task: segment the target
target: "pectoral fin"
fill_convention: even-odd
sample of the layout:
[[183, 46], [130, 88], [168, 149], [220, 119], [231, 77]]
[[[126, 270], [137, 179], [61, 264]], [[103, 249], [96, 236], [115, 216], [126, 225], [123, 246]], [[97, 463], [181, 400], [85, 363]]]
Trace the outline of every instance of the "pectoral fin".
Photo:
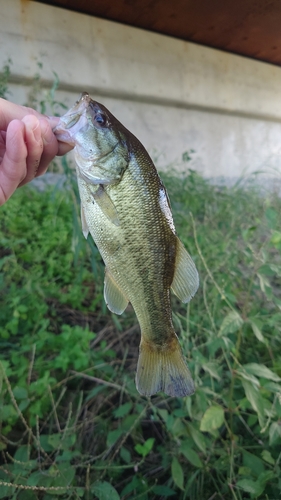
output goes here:
[[81, 207], [81, 217], [82, 231], [85, 238], [87, 239], [89, 233], [89, 229], [86, 220], [85, 215], [82, 204]]
[[118, 226], [120, 225], [120, 222], [117, 210], [114, 204], [102, 185], [99, 185], [99, 186], [98, 190], [92, 193], [94, 200], [107, 218], [107, 219], [115, 225]]
[[195, 265], [191, 257], [186, 250], [184, 246], [177, 237], [177, 249], [175, 267], [175, 271], [173, 281], [171, 287], [172, 290], [182, 302], [186, 303], [190, 301], [195, 294], [198, 288], [199, 284], [199, 278], [197, 270]]
[[110, 311], [116, 314], [122, 314], [126, 308], [129, 302], [127, 298], [115, 281], [112, 276], [106, 268], [105, 274], [104, 287], [104, 295], [105, 301]]

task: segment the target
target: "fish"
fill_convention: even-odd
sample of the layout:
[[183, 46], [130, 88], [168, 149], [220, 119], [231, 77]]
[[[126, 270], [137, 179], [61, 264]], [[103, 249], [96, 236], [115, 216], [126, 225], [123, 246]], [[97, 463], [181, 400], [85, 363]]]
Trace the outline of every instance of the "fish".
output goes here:
[[193, 260], [176, 234], [168, 195], [150, 156], [140, 141], [115, 118], [106, 107], [92, 99], [85, 91], [74, 106], [63, 115], [54, 130], [57, 140], [73, 145], [81, 204], [81, 214], [82, 230], [85, 237], [91, 234], [105, 263], [104, 298], [111, 313], [122, 314], [130, 301], [134, 309], [141, 329], [141, 337], [136, 375], [136, 387], [141, 395], [149, 397], [161, 391], [172, 397], [184, 397], [192, 394], [195, 390], [193, 381], [172, 322], [171, 291], [185, 304], [196, 294], [199, 284], [199, 276]]

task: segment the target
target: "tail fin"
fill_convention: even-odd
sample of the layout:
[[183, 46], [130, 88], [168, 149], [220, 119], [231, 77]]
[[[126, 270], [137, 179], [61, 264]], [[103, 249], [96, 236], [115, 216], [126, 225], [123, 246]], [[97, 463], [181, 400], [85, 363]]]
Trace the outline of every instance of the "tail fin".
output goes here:
[[160, 391], [165, 392], [168, 396], [183, 397], [194, 393], [194, 384], [191, 375], [184, 358], [176, 334], [172, 342], [164, 346], [158, 346], [153, 343], [142, 339], [140, 346], [140, 351], [137, 369], [136, 380], [136, 386], [139, 393], [145, 396], [150, 396]]

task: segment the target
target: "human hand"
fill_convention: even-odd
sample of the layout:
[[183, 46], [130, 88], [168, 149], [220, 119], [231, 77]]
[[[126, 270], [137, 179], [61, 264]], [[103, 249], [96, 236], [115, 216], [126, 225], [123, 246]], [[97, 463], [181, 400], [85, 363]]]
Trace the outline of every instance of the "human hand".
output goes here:
[[69, 151], [72, 147], [67, 144], [58, 142], [52, 131], [59, 121], [59, 117], [47, 117], [30, 108], [15, 104], [0, 98], [0, 205], [4, 204], [17, 188], [25, 184], [34, 178], [43, 174], [55, 155], [62, 155]]

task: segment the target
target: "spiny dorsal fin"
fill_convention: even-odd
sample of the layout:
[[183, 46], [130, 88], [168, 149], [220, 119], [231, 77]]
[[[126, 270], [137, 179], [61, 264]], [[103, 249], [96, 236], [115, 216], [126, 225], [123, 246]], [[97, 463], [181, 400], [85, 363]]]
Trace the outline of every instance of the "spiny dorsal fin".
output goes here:
[[82, 204], [81, 207], [81, 217], [82, 231], [85, 238], [87, 239], [89, 233], [89, 229], [86, 220], [85, 215]]
[[122, 314], [126, 308], [129, 302], [127, 298], [123, 292], [119, 287], [107, 269], [106, 269], [105, 273], [104, 286], [104, 296], [106, 304], [110, 311], [116, 314]]
[[119, 226], [120, 222], [117, 210], [114, 204], [102, 185], [99, 185], [99, 187], [96, 192], [92, 192], [92, 194], [93, 198], [109, 221], [113, 223], [114, 225]]
[[173, 281], [171, 287], [172, 290], [182, 302], [186, 303], [190, 301], [195, 294], [198, 288], [199, 284], [199, 276], [195, 265], [191, 257], [186, 250], [184, 246], [177, 237], [177, 247], [175, 267], [175, 271]]

